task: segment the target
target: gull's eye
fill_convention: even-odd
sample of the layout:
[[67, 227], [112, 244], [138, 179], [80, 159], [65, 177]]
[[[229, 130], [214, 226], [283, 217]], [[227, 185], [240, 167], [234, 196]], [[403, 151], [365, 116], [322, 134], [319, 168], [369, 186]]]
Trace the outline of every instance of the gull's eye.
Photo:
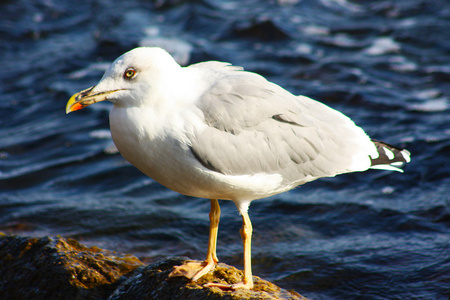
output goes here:
[[125, 70], [124, 74], [124, 78], [128, 79], [132, 79], [131, 78], [135, 77], [136, 73], [136, 69], [135, 71], [133, 68], [129, 68]]

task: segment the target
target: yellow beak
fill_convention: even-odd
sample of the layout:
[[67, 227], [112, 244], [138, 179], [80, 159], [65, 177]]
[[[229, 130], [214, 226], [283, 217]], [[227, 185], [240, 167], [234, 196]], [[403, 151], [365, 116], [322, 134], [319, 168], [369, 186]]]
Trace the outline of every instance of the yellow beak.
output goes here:
[[101, 92], [93, 94], [92, 91], [95, 86], [94, 86], [87, 89], [77, 93], [72, 96], [69, 100], [66, 105], [66, 114], [74, 111], [79, 110], [94, 103], [95, 103], [107, 100], [107, 96], [120, 90], [114, 90], [105, 92]]

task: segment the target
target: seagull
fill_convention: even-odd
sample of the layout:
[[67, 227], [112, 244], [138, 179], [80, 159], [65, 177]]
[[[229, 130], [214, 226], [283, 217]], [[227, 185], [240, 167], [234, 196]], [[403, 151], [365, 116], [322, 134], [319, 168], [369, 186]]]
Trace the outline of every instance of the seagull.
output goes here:
[[216, 247], [220, 215], [219, 199], [233, 201], [242, 217], [243, 224], [240, 233], [243, 240], [244, 264], [244, 274], [241, 282], [233, 284], [207, 283], [207, 287], [215, 286], [224, 289], [253, 288], [251, 264], [251, 238], [253, 229], [248, 213], [249, 206], [252, 201], [281, 193], [322, 177], [333, 177], [339, 174], [376, 169], [403, 171], [399, 168], [410, 161], [410, 153], [406, 150], [373, 140], [347, 116], [319, 102], [304, 96], [296, 96], [274, 83], [257, 74], [227, 63], [215, 61], [202, 62], [182, 68], [165, 49], [154, 47], [140, 47], [127, 52], [116, 59], [106, 71], [98, 84], [73, 95], [67, 103], [66, 114], [105, 100], [113, 103], [109, 118], [112, 138], [122, 156], [142, 172], [173, 191], [190, 196], [210, 199], [210, 228], [206, 259], [202, 261], [188, 261], [174, 268], [169, 277], [183, 276], [195, 281], [216, 267], [217, 262]]

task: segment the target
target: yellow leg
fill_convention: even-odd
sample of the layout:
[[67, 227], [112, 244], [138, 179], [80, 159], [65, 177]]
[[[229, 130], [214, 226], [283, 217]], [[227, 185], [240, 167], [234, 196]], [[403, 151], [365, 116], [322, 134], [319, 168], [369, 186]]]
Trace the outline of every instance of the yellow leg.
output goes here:
[[219, 262], [216, 254], [216, 250], [218, 230], [221, 212], [219, 204], [217, 199], [212, 199], [210, 200], [211, 204], [210, 213], [209, 212], [210, 225], [209, 240], [208, 245], [207, 256], [206, 261], [210, 260], [215, 262], [215, 263]]
[[212, 286], [221, 288], [226, 289], [233, 289], [242, 288], [253, 289], [253, 281], [251, 265], [251, 240], [253, 228], [247, 211], [241, 212], [243, 220], [243, 225], [240, 231], [241, 236], [243, 240], [244, 252], [244, 276], [243, 281], [238, 283], [229, 285], [216, 283], [210, 283], [203, 285], [207, 287], [212, 287]]
[[208, 245], [207, 256], [204, 262], [197, 261], [193, 261], [187, 262], [183, 265], [174, 267], [174, 269], [169, 275], [169, 277], [183, 276], [195, 281], [197, 280], [214, 268], [218, 261], [216, 253], [216, 249], [218, 229], [220, 218], [220, 207], [217, 199], [210, 199], [211, 207], [209, 215], [210, 221], [210, 228]]
[[209, 215], [210, 223], [210, 228], [208, 245], [207, 256], [205, 261], [206, 265], [191, 279], [195, 281], [197, 280], [214, 268], [217, 263], [218, 263], [218, 259], [216, 254], [216, 250], [218, 230], [221, 212], [219, 204], [217, 199], [211, 199], [211, 207]]
[[243, 222], [243, 226], [240, 231], [243, 240], [244, 252], [244, 275], [243, 282], [244, 286], [250, 289], [253, 288], [253, 281], [251, 263], [251, 241], [253, 228], [248, 214], [247, 212], [242, 214]]

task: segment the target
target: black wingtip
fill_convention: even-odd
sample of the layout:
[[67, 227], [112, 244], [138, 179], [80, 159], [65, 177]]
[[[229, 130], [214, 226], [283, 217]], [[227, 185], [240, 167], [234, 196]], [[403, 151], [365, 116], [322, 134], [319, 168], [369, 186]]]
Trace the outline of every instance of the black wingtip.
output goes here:
[[371, 168], [378, 169], [393, 170], [403, 172], [400, 168], [406, 163], [410, 163], [410, 153], [408, 150], [399, 148], [380, 141], [372, 140], [375, 145], [377, 149], [378, 154], [379, 154], [377, 158], [371, 158]]

